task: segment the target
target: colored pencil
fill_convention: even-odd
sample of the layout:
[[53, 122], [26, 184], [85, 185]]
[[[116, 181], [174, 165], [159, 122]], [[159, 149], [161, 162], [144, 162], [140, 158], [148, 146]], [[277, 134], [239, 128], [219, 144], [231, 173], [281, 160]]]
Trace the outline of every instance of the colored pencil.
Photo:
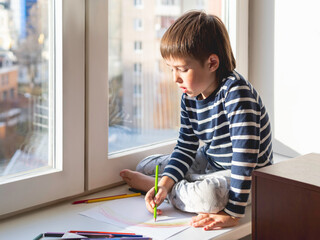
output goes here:
[[[125, 238], [119, 237], [121, 238], [79, 238], [71, 239], [67, 238], [66, 240], [108, 240], [106, 239], [111, 240], [109, 239], [116, 240], [152, 240], [152, 238], [144, 237], [136, 237], [138, 238], [132, 237], [123, 237]], [[66, 239], [61, 239], [64, 240]]]
[[35, 238], [32, 240], [39, 240], [45, 237], [61, 237], [65, 234], [64, 233], [58, 232], [48, 232], [46, 233], [42, 233], [40, 234]]
[[126, 194], [111, 196], [104, 197], [91, 199], [76, 201], [77, 202], [73, 202], [73, 204], [86, 203], [91, 203], [103, 201], [114, 200], [119, 199], [132, 197], [139, 196], [142, 194], [140, 193], [136, 193], [132, 194]]
[[[86, 202], [89, 200], [101, 199], [101, 197], [97, 198], [89, 199], [74, 201], [72, 204], [88, 203]], [[126, 195], [128, 194], [122, 194], [118, 195], [111, 196], [109, 197], [114, 197]]]
[[111, 235], [118, 234], [129, 235], [131, 236], [136, 234], [134, 233], [128, 233], [116, 232], [112, 232], [96, 231], [84, 231], [76, 230], [72, 230], [68, 232], [70, 233], [74, 233], [78, 234], [83, 233], [87, 233], [102, 234], [113, 234]]
[[[69, 231], [69, 233], [79, 234], [79, 237], [73, 238], [75, 237], [71, 238], [76, 240], [83, 239], [100, 239], [98, 240], [105, 239], [125, 239], [129, 240], [132, 239], [136, 240], [145, 239], [149, 239], [151, 238], [146, 238], [141, 235], [137, 235], [133, 233], [110, 232], [105, 232], [87, 231]], [[37, 236], [34, 240], [40, 240], [45, 237], [61, 237], [66, 233], [58, 232], [48, 232], [46, 233], [42, 233]], [[70, 238], [63, 238], [66, 239], [72, 239]]]
[[117, 233], [107, 234], [103, 233], [105, 234], [99, 233], [88, 233], [80, 232], [76, 232], [76, 234], [83, 236], [90, 237], [88, 238], [99, 237], [113, 237], [111, 238], [118, 237], [116, 238], [121, 237], [144, 237], [141, 235], [129, 234]]
[[111, 237], [103, 237], [93, 238], [89, 237], [91, 238], [84, 237], [81, 237], [77, 238], [62, 238], [58, 240], [106, 240], [115, 239]]
[[142, 195], [146, 195], [146, 192], [144, 191], [133, 188], [129, 188], [129, 192], [130, 191], [137, 193], [141, 193]]
[[40, 234], [33, 239], [34, 240], [40, 240], [43, 236], [42, 232], [41, 234]]
[[[152, 240], [152, 238], [146, 237], [137, 237], [139, 238], [131, 237], [126, 237], [124, 238], [110, 238], [113, 240]], [[100, 240], [102, 239], [98, 239], [96, 240]], [[94, 239], [89, 239], [92, 240]]]
[[[155, 174], [155, 197], [158, 192], [158, 175], [159, 167], [160, 166], [156, 165]], [[154, 212], [154, 221], [156, 221], [157, 215], [157, 206], [155, 203]]]
[[[121, 234], [123, 235], [115, 236], [119, 234], [101, 233], [91, 233], [79, 232], [78, 235], [81, 235], [77, 238], [74, 239], [79, 239], [84, 237], [89, 238], [107, 238], [120, 237], [124, 236], [124, 237], [128, 236], [132, 237], [132, 235], [127, 234], [125, 235]], [[37, 236], [34, 240], [40, 240], [41, 238], [48, 237], [63, 237], [65, 233], [59, 232], [49, 232], [45, 233], [42, 233]], [[139, 237], [142, 237], [142, 235], [139, 235]], [[64, 238], [67, 239], [69, 238]]]

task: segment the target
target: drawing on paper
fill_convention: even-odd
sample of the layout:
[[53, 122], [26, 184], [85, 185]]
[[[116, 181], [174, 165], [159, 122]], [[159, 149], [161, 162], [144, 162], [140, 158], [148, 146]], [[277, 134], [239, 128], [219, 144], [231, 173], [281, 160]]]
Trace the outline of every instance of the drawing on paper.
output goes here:
[[148, 212], [146, 208], [144, 198], [142, 197], [135, 197], [104, 202], [95, 207], [80, 213], [85, 216], [101, 221], [120, 227], [125, 231], [131, 231], [136, 233], [143, 234], [156, 240], [165, 239], [189, 228], [189, 223], [195, 214], [184, 213], [176, 209], [171, 205], [165, 202], [162, 203], [159, 207], [163, 212], [163, 214], [157, 216], [157, 221], [154, 223], [153, 214]]
[[141, 219], [143, 218], [139, 217], [129, 214], [124, 215], [120, 214], [119, 215], [119, 211], [114, 211], [114, 209], [104, 207], [100, 207], [99, 212], [104, 216], [109, 219], [111, 219], [114, 221], [122, 223], [128, 225], [136, 225], [142, 227], [164, 228], [180, 227], [184, 226], [188, 226], [189, 224], [190, 219], [181, 219], [174, 217], [169, 217], [167, 214], [169, 213], [164, 210], [164, 216], [158, 215], [157, 220], [155, 223], [154, 221], [151, 214], [147, 218]]

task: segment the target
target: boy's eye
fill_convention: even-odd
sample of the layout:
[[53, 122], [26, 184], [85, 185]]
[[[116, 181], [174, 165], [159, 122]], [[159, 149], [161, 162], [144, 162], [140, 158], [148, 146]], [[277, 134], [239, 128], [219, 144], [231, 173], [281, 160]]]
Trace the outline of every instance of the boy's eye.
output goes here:
[[181, 72], [187, 72], [189, 70], [185, 68], [179, 68], [181, 69], [177, 69]]
[[170, 68], [170, 71], [173, 72], [175, 70], [181, 72], [186, 72], [189, 70], [186, 68]]

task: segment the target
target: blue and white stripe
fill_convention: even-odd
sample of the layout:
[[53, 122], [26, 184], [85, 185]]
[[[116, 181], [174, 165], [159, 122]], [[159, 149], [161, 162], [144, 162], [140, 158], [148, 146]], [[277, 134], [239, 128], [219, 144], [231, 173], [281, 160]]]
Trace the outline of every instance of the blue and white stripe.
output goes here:
[[241, 75], [234, 71], [228, 78], [223, 79], [219, 88], [207, 98], [202, 100], [183, 94], [181, 102], [181, 125], [179, 138], [176, 146], [171, 156], [171, 160], [165, 169], [164, 175], [171, 177], [176, 182], [182, 180], [195, 158], [196, 152], [199, 146], [199, 140], [203, 141], [206, 145], [206, 154], [210, 163], [216, 167], [223, 169], [231, 169], [231, 179], [229, 197], [229, 201], [225, 209], [228, 214], [238, 217], [243, 217], [251, 188], [251, 177], [253, 169], [272, 164], [273, 152], [272, 154], [271, 131], [271, 127], [268, 115], [259, 95], [250, 83], [244, 79]]

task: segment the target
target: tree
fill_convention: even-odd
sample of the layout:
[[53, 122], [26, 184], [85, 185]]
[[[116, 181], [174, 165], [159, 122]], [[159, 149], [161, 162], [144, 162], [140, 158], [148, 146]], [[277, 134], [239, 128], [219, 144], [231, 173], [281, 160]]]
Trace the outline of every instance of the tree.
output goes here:
[[38, 95], [41, 93], [35, 90], [36, 83], [35, 79], [37, 75], [37, 66], [43, 61], [42, 56], [42, 52], [44, 48], [44, 44], [48, 37], [48, 28], [47, 5], [47, 1], [41, 0], [32, 5], [29, 11], [28, 16], [26, 24], [26, 36], [23, 40], [21, 38], [17, 48], [12, 50], [17, 57], [18, 64], [23, 67], [26, 67], [27, 71], [27, 76], [29, 84], [28, 93], [32, 95]]

